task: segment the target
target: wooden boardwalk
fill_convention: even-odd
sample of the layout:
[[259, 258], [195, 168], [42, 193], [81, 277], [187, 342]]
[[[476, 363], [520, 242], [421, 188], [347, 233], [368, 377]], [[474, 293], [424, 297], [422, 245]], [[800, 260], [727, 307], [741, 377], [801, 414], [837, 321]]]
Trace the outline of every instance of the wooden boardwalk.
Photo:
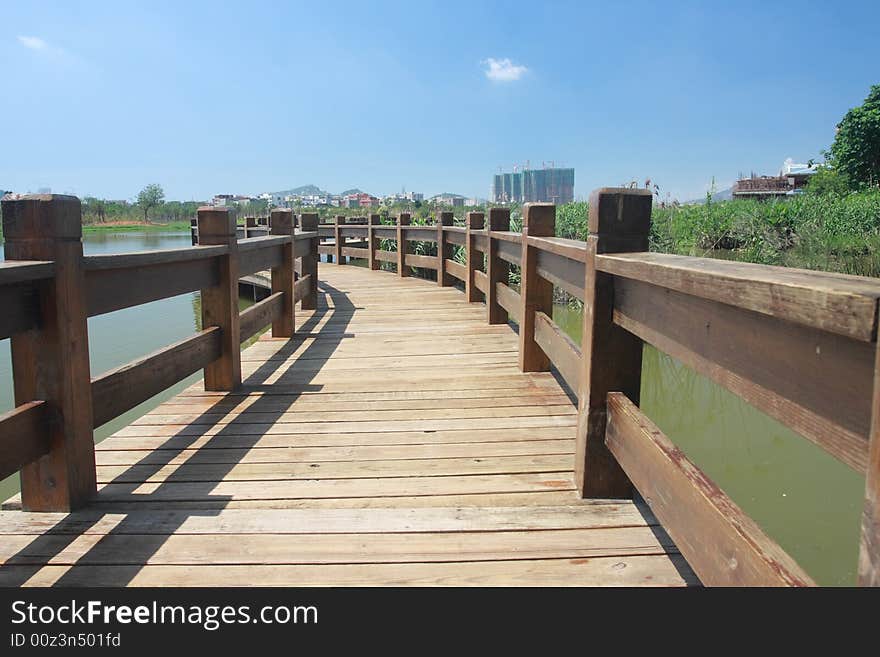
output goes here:
[[318, 310], [296, 312], [297, 337], [290, 341], [264, 337], [242, 353], [243, 388], [235, 393], [208, 393], [196, 385], [97, 445], [98, 496], [87, 508], [71, 514], [0, 511], [0, 585], [680, 585], [697, 583], [696, 577], [646, 507], [628, 500], [580, 500], [573, 478], [576, 406], [551, 373], [521, 373], [517, 365], [518, 337], [508, 325], [487, 325], [484, 304], [467, 304], [461, 292], [420, 279], [399, 277], [355, 267], [321, 264]]

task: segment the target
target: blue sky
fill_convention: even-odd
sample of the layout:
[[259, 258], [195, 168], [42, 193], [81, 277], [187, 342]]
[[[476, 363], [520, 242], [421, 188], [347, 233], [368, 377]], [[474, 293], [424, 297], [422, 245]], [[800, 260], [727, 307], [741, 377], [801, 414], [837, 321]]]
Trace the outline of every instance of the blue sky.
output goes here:
[[722, 189], [742, 172], [775, 173], [787, 156], [803, 162], [831, 144], [836, 122], [880, 80], [880, 12], [874, 2], [477, 2], [209, 2], [44, 2], [30, 0], [0, 4], [1, 133], [0, 186], [24, 192], [50, 186], [53, 192], [131, 199], [148, 182], [162, 183], [169, 199], [204, 199], [216, 193], [256, 193], [312, 183], [334, 192], [356, 186], [378, 195], [401, 190], [487, 196], [493, 172], [517, 163], [551, 161], [576, 168], [576, 196], [586, 196], [595, 187], [649, 178], [681, 200], [702, 196], [713, 175]]

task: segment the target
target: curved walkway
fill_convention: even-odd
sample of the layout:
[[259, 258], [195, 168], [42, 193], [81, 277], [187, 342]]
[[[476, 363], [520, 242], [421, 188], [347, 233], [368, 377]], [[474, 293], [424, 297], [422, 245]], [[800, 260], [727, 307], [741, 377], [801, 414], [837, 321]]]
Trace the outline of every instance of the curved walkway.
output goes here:
[[0, 585], [515, 585], [680, 585], [697, 581], [673, 544], [644, 507], [629, 501], [582, 501], [576, 495], [572, 478], [576, 408], [551, 373], [522, 374], [517, 367], [517, 336], [509, 326], [487, 325], [483, 304], [466, 304], [460, 291], [425, 281], [357, 267], [321, 264], [319, 309], [297, 312], [297, 337], [290, 341], [264, 337], [242, 353], [243, 388], [234, 394], [207, 393], [195, 385], [96, 446], [100, 495], [89, 508], [69, 515], [0, 511]]

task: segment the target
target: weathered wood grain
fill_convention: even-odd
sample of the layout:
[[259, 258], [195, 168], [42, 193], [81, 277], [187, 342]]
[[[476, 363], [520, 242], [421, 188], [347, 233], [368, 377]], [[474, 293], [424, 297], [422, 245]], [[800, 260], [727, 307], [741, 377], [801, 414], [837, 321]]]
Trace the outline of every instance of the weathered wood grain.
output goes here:
[[813, 580], [720, 489], [676, 447], [663, 434], [623, 393], [610, 393], [608, 399], [608, 422], [605, 442], [704, 584], [716, 586], [800, 586], [813, 584]]
[[48, 417], [45, 401], [30, 401], [0, 415], [0, 480], [16, 473], [25, 465], [49, 453], [50, 449]]

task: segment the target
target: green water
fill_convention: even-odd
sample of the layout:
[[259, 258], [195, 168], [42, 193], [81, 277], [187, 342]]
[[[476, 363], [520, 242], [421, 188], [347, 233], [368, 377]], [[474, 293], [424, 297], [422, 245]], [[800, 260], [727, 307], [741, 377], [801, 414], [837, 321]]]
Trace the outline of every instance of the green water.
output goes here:
[[[94, 376], [187, 337], [200, 329], [201, 306], [198, 292], [181, 295], [110, 313], [88, 319], [91, 374]], [[120, 233], [86, 233], [83, 238], [84, 251], [87, 255], [190, 247], [192, 241], [188, 232], [124, 232]], [[196, 373], [94, 431], [96, 443], [100, 441], [200, 379], [202, 373]], [[0, 412], [6, 412], [14, 407], [9, 339], [0, 341]], [[4, 500], [19, 491], [18, 474], [0, 481], [0, 500]], [[239, 304], [246, 306], [252, 302], [242, 299]]]
[[[864, 478], [811, 443], [709, 380], [697, 374], [669, 356], [647, 345], [644, 349], [640, 407], [679, 448], [713, 480], [821, 585], [855, 585], [861, 510], [864, 493]], [[581, 311], [558, 303], [554, 309], [554, 319], [579, 345], [582, 328]]]

